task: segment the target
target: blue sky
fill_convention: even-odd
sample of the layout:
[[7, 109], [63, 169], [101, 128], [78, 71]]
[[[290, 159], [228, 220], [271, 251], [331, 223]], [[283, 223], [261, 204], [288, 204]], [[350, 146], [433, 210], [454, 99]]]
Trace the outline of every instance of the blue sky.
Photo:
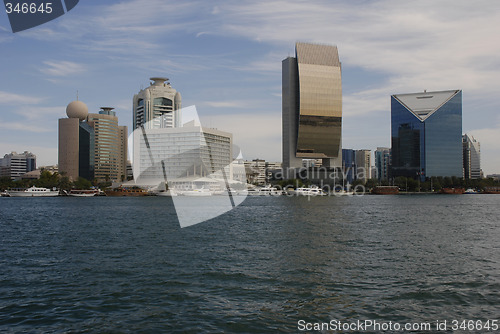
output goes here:
[[184, 106], [195, 105], [205, 125], [232, 132], [246, 159], [261, 158], [281, 162], [281, 60], [294, 53], [294, 43], [300, 41], [338, 45], [343, 73], [343, 147], [358, 149], [374, 149], [378, 146], [390, 146], [390, 94], [463, 88], [463, 131], [474, 135], [481, 142], [483, 170], [487, 173], [500, 173], [500, 57], [500, 1], [408, 1], [392, 0], [370, 1], [194, 1], [140, 0], [108, 1], [80, 0], [80, 4], [64, 16], [36, 28], [12, 34], [6, 13], [0, 13], [0, 154], [28, 150], [36, 154], [40, 165], [57, 164], [57, 119], [65, 116], [65, 106], [76, 98], [76, 91], [92, 112], [97, 112], [101, 106], [115, 106], [121, 125], [132, 125], [132, 96], [148, 84], [151, 76], [166, 76], [182, 95]]

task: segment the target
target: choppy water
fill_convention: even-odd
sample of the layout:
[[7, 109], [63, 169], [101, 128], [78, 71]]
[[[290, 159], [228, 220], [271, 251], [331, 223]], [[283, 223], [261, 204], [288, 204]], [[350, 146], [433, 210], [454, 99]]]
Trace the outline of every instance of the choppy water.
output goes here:
[[349, 198], [328, 197], [316, 198], [249, 198], [235, 210], [202, 224], [180, 230], [169, 198], [0, 198], [0, 332], [225, 333], [254, 333], [299, 332], [298, 321], [325, 322], [336, 319], [347, 322], [366, 319], [389, 322], [431, 322], [458, 319], [500, 319], [500, 195], [464, 195], [460, 196], [416, 195], [412, 196], [369, 196]]

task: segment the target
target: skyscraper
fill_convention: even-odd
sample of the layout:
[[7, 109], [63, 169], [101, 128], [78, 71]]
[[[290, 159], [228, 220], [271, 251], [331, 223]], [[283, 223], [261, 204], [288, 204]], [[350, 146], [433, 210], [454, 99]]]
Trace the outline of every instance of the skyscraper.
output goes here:
[[365, 183], [370, 177], [371, 179], [371, 151], [366, 149], [362, 149], [364, 150], [356, 150], [355, 152], [356, 166], [356, 179], [361, 180]]
[[66, 111], [69, 118], [59, 119], [59, 171], [73, 180], [83, 177], [89, 180], [96, 179], [100, 181], [119, 181], [126, 176], [127, 146], [127, 126], [118, 126], [118, 118], [112, 108], [102, 107], [98, 114], [88, 112], [87, 106], [82, 101], [73, 101], [68, 105]]
[[462, 90], [457, 90], [391, 95], [392, 176], [401, 176], [425, 179], [425, 177], [440, 176], [454, 176], [463, 177], [462, 152]]
[[355, 151], [352, 149], [342, 149], [342, 160], [343, 174], [343, 178], [345, 182], [352, 183], [356, 178], [356, 160]]
[[477, 179], [482, 177], [482, 174], [480, 162], [480, 144], [473, 136], [465, 133], [462, 137], [463, 153], [463, 158], [464, 178], [469, 179]]
[[181, 120], [178, 110], [181, 110], [181, 94], [172, 88], [167, 78], [157, 77], [153, 77], [149, 79], [153, 81], [150, 86], [142, 90], [133, 96], [133, 130], [144, 125], [151, 129], [156, 128], [172, 128], [181, 126]]
[[341, 145], [342, 105], [341, 67], [336, 46], [321, 45], [304, 43], [296, 43], [296, 57], [289, 57], [282, 61], [282, 102], [283, 168], [301, 168], [303, 159], [323, 159], [322, 165], [326, 167], [342, 167]]
[[84, 121], [88, 115], [88, 107], [81, 101], [77, 100], [69, 103], [66, 109], [67, 118], [63, 118], [59, 119], [59, 137], [58, 158], [59, 172], [73, 180], [83, 177], [91, 181], [94, 176], [94, 130]]
[[126, 146], [126, 138], [123, 137], [123, 133], [127, 133], [126, 127], [120, 127], [118, 124], [118, 118], [113, 108], [109, 107], [102, 107], [98, 114], [92, 113], [88, 114], [87, 118], [87, 122], [94, 130], [95, 137], [94, 154], [94, 177], [99, 180], [112, 180], [119, 181], [126, 178], [126, 157], [123, 153]]
[[375, 152], [375, 162], [376, 174], [379, 181], [383, 180], [387, 180], [389, 177], [390, 159], [391, 155], [390, 148], [382, 147], [377, 147], [377, 149]]

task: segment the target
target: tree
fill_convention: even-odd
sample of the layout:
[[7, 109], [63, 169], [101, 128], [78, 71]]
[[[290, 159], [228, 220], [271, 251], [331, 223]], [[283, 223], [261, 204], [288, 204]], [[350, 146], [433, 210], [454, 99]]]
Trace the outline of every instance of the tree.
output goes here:
[[92, 187], [92, 183], [88, 180], [82, 177], [80, 177], [75, 181], [73, 183], [73, 187], [76, 189], [89, 189]]
[[402, 176], [401, 176], [394, 178], [394, 185], [397, 185], [401, 190], [408, 191], [407, 186], [407, 178]]
[[34, 181], [34, 185], [38, 187], [50, 188], [57, 187], [59, 182], [59, 174], [57, 173], [52, 173], [48, 171], [44, 170], [42, 171], [41, 172], [40, 177], [39, 179]]
[[14, 187], [15, 183], [12, 181], [10, 177], [1, 177], [0, 180], [0, 190], [3, 190]]
[[72, 186], [72, 184], [68, 176], [63, 176], [59, 178], [58, 184], [58, 188], [64, 190], [70, 190]]
[[416, 180], [412, 178], [407, 178], [408, 190], [409, 191], [414, 192], [418, 190], [419, 182]]
[[450, 177], [446, 176], [445, 178], [444, 176], [443, 183], [443, 187], [448, 188], [452, 187], [453, 186], [452, 179]]
[[378, 180], [376, 179], [368, 179], [365, 185], [366, 188], [371, 189], [378, 185]]

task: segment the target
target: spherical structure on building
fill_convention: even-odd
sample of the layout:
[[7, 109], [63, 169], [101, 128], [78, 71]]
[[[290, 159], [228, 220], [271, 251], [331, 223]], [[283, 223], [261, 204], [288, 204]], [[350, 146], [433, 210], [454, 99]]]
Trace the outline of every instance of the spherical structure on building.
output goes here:
[[69, 118], [77, 118], [81, 121], [82, 121], [87, 117], [88, 113], [88, 108], [86, 104], [81, 101], [77, 100], [68, 104], [67, 108], [66, 109], [66, 113]]

